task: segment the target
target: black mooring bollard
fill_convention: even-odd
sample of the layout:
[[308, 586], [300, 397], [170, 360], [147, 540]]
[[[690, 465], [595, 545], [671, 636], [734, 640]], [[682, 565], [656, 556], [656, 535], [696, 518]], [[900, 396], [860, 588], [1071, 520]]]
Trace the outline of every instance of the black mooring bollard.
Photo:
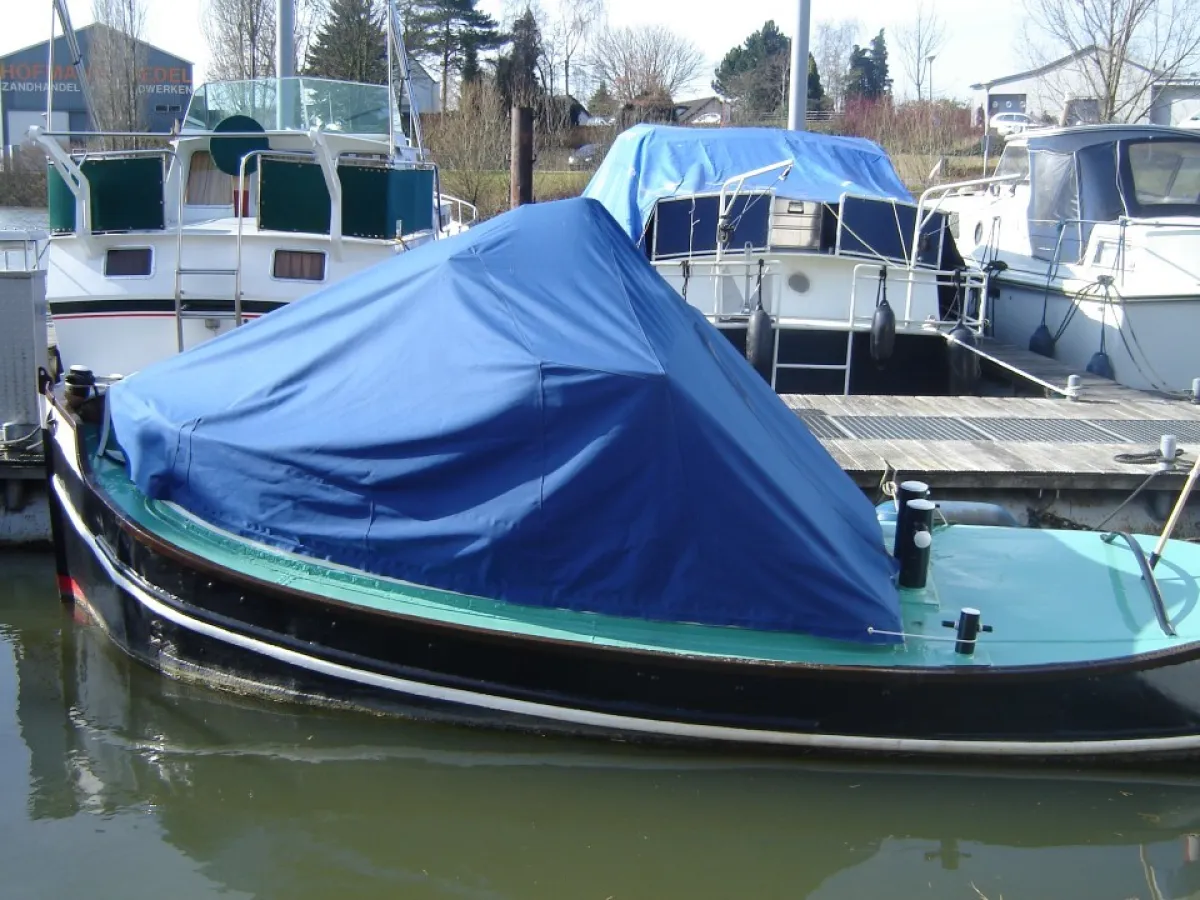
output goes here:
[[910, 519], [910, 513], [907, 507], [908, 501], [916, 499], [927, 500], [929, 495], [929, 486], [921, 481], [904, 481], [897, 486], [896, 495], [897, 514], [893, 550], [893, 555], [897, 560], [901, 559], [912, 531], [906, 526]]
[[926, 584], [928, 564], [932, 542], [932, 520], [935, 503], [926, 499], [912, 499], [905, 504], [909, 512], [902, 545], [898, 537], [899, 550], [898, 559], [900, 564], [899, 583], [902, 588], [923, 588]]

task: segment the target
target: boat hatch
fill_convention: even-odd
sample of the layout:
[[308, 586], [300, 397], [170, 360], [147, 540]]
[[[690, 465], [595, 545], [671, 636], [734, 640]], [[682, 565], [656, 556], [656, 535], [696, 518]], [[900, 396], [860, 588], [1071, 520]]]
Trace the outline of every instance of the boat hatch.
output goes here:
[[[89, 193], [90, 229], [92, 233], [163, 230], [165, 226], [164, 213], [164, 187], [167, 152], [140, 152], [126, 156], [112, 156], [83, 160], [79, 167], [86, 180]], [[56, 166], [51, 164], [48, 170], [48, 215], [51, 232], [57, 234], [74, 232], [76, 223], [76, 200]]]
[[[344, 159], [336, 170], [342, 191], [342, 233], [348, 237], [384, 239], [393, 238], [399, 233], [409, 234], [433, 228], [434, 172], [432, 168], [394, 169], [383, 166], [348, 164]], [[299, 233], [329, 234], [330, 230], [331, 201], [321, 168], [317, 163], [289, 161], [264, 157], [260, 163], [258, 177], [258, 225], [260, 229]]]

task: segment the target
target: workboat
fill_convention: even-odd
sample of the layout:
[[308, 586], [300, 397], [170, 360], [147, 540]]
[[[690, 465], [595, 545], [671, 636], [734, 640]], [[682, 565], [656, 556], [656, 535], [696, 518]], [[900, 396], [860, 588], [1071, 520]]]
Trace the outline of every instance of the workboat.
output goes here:
[[668, 286], [600, 203], [577, 199], [520, 208], [454, 237], [382, 264], [240, 328], [111, 384], [76, 369], [60, 391], [45, 378], [52, 513], [61, 593], [131, 655], [169, 675], [236, 690], [476, 724], [636, 739], [905, 754], [1088, 759], [1188, 755], [1200, 750], [1200, 546], [1168, 539], [1134, 535], [964, 524], [939, 512], [925, 485], [902, 482], [890, 509], [877, 510], [741, 354]]
[[736, 345], [780, 393], [970, 395], [978, 390], [979, 360], [972, 352], [988, 318], [983, 272], [967, 268], [948, 231], [946, 215], [913, 199], [881, 146], [865, 139], [769, 128], [741, 127], [711, 129], [641, 124], [619, 135], [583, 193], [603, 203], [664, 279]]
[[991, 333], [1001, 341], [1054, 357], [1079, 372], [1086, 371], [1138, 389], [1193, 396], [1200, 369], [1188, 336], [1200, 329], [1200, 269], [1195, 248], [1200, 244], [1200, 133], [1161, 126], [1112, 124], [1033, 130], [1009, 137], [993, 177], [943, 187], [927, 207], [951, 212], [959, 248], [989, 277]]
[[[34, 126], [30, 139], [47, 154], [50, 243], [47, 290], [61, 369], [79, 364], [101, 373], [129, 374], [393, 256], [468, 227], [477, 214], [473, 206], [441, 192], [438, 169], [426, 152], [394, 2], [387, 4], [389, 83], [371, 84], [298, 76], [210, 82], [195, 89], [177, 132], [157, 148], [143, 149], [155, 136], [106, 132], [58, 133]], [[140, 149], [68, 149], [66, 141], [134, 145]]]

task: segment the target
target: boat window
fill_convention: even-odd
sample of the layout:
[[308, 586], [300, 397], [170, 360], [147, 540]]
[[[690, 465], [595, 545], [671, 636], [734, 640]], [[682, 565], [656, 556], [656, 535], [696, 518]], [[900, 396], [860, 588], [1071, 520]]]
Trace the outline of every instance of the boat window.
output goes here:
[[214, 206], [227, 206], [232, 204], [233, 192], [233, 176], [220, 171], [207, 150], [199, 150], [191, 153], [185, 199], [187, 205]]
[[1016, 145], [1010, 144], [1005, 147], [993, 175], [998, 176], [1019, 175], [1024, 179], [1028, 179], [1030, 169], [1028, 147], [1023, 144]]
[[1031, 188], [1032, 196], [1029, 217], [1029, 230], [1033, 254], [1037, 258], [1059, 261], [1076, 260], [1081, 252], [1082, 233], [1079, 221], [1079, 195], [1074, 154], [1038, 150], [1030, 154]]
[[1127, 150], [1130, 173], [1137, 203], [1142, 206], [1187, 205], [1200, 203], [1200, 141], [1146, 141], [1129, 144]]
[[104, 273], [106, 277], [145, 277], [151, 275], [152, 267], [152, 250], [148, 248], [111, 248], [106, 251]]
[[325, 277], [325, 256], [324, 252], [277, 249], [274, 254], [273, 269], [273, 276], [278, 279], [308, 281], [323, 281]]
[[[210, 130], [230, 115], [243, 115], [254, 119], [266, 130], [308, 131], [311, 127], [345, 134], [385, 136], [389, 134], [389, 89], [387, 85], [372, 85], [302, 77], [207, 83], [198, 88], [191, 98], [185, 118], [185, 129]], [[394, 116], [397, 133], [402, 132], [398, 109]]]
[[[653, 260], [717, 252], [720, 199], [718, 195], [697, 195], [659, 200], [655, 205], [652, 253]], [[756, 250], [764, 250], [767, 245], [771, 218], [772, 200], [770, 193], [746, 192], [728, 199], [728, 211], [732, 232], [726, 245], [729, 251], [742, 251], [747, 245]]]

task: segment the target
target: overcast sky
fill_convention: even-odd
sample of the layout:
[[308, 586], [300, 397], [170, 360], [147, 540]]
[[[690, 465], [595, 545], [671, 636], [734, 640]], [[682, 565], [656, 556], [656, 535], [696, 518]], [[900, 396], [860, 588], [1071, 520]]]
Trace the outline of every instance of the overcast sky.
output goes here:
[[[933, 87], [937, 95], [970, 99], [969, 84], [1023, 70], [1027, 62], [1020, 49], [1022, 14], [1020, 0], [936, 0], [938, 13], [947, 26], [947, 42], [932, 65]], [[609, 21], [615, 24], [666, 24], [698, 45], [714, 67], [727, 50], [773, 17], [782, 30], [790, 34], [795, 27], [796, 5], [792, 0], [737, 0], [733, 3], [710, 0], [607, 0]], [[207, 0], [148, 0], [147, 41], [195, 64], [196, 82], [204, 81], [208, 52], [201, 26], [201, 15]], [[812, 24], [828, 19], [855, 18], [862, 24], [861, 44], [883, 27], [887, 33], [913, 15], [914, 0], [812, 0]], [[44, 40], [49, 32], [52, 6], [50, 0], [4, 0], [3, 26], [0, 30], [0, 54]], [[896, 93], [903, 98], [912, 94], [911, 84], [905, 76], [893, 41], [889, 41], [890, 66]], [[91, 22], [91, 0], [68, 0], [76, 28]], [[482, 0], [481, 6], [499, 17], [502, 0]], [[694, 94], [709, 94], [708, 72], [694, 87]]]

